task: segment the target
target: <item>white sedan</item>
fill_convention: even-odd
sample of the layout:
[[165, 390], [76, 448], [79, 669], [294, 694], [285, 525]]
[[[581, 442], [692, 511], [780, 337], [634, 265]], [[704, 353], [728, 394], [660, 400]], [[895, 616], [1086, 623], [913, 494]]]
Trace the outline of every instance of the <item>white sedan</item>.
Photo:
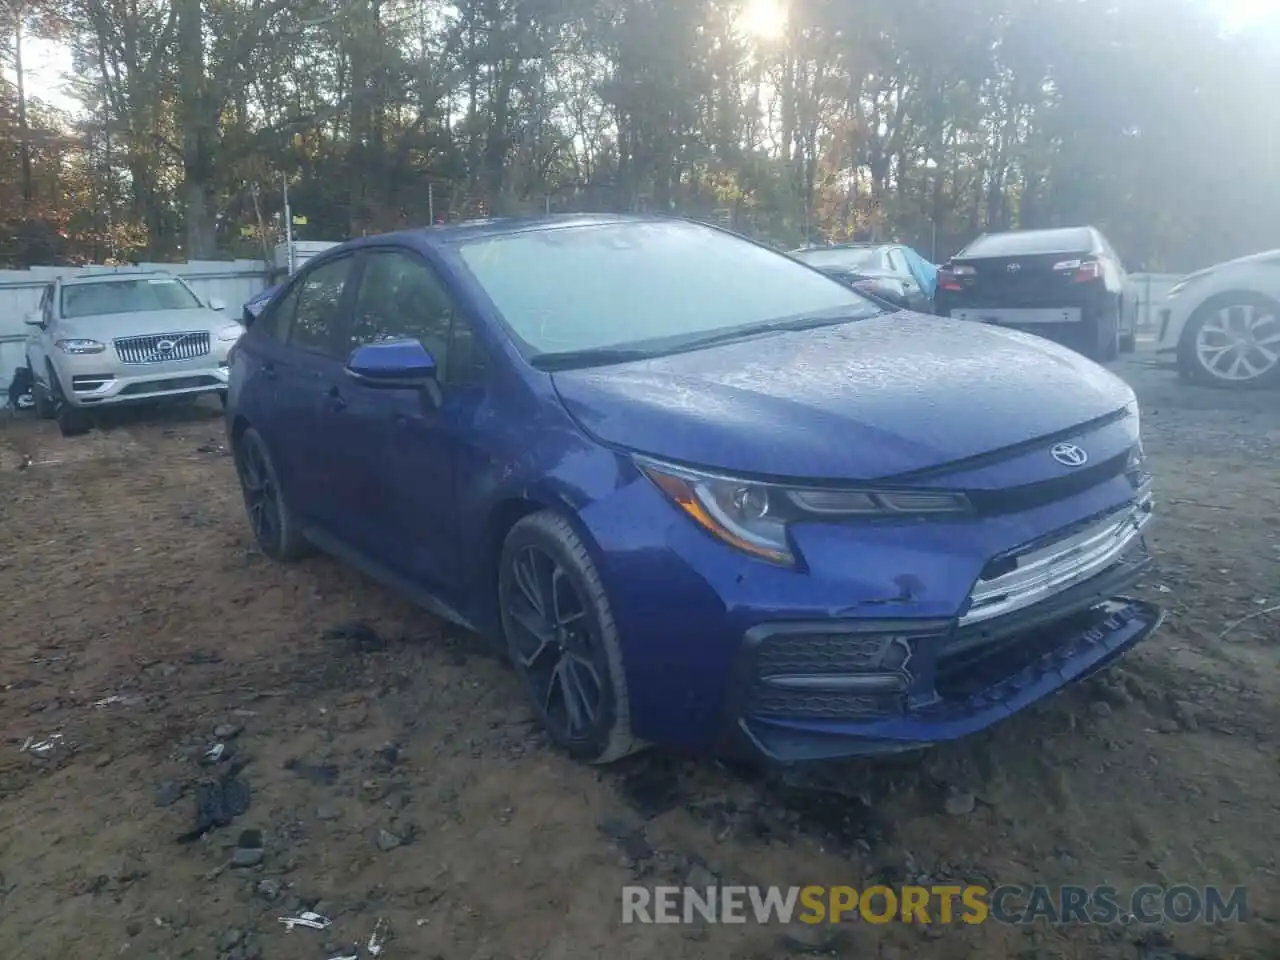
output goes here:
[[1180, 376], [1188, 382], [1234, 387], [1280, 384], [1280, 248], [1226, 262], [1184, 277], [1170, 289], [1167, 305], [1159, 311], [1159, 336], [1158, 353], [1176, 361]]

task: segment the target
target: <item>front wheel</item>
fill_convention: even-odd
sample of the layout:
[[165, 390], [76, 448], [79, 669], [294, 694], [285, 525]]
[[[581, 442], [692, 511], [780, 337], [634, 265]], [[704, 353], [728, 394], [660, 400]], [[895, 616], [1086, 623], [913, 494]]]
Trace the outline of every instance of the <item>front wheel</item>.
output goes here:
[[554, 743], [575, 759], [598, 765], [613, 762], [644, 747], [631, 733], [629, 703], [618, 633], [601, 579], [580, 537], [566, 519], [546, 510], [521, 519], [508, 534], [499, 560], [498, 581], [499, 612], [510, 658], [535, 711]]
[[1211, 298], [1193, 312], [1182, 334], [1178, 355], [1179, 372], [1185, 381], [1223, 387], [1246, 388], [1280, 384], [1280, 304], [1261, 294], [1238, 292]]
[[61, 435], [65, 437], [73, 437], [85, 434], [91, 429], [92, 424], [88, 414], [83, 410], [71, 404], [65, 396], [55, 371], [50, 366], [47, 371], [49, 380], [53, 416], [57, 423]]
[[54, 400], [47, 389], [42, 387], [34, 375], [34, 368], [30, 367], [30, 363], [28, 359], [28, 374], [31, 392], [35, 405], [37, 416], [44, 420], [52, 420], [56, 418], [57, 410]]

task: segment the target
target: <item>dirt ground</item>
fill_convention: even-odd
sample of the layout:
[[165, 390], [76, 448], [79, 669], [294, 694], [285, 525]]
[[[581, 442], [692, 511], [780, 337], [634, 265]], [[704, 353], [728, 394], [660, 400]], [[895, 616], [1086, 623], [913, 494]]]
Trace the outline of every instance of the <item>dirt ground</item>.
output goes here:
[[[1141, 590], [1170, 611], [1164, 629], [1114, 670], [973, 741], [890, 763], [849, 764], [803, 784], [653, 753], [601, 771], [575, 765], [548, 748], [521, 701], [513, 675], [474, 643], [326, 557], [278, 567], [253, 549], [216, 408], [196, 408], [70, 440], [24, 414], [0, 423], [0, 931], [6, 960], [124, 957], [313, 960], [352, 955], [382, 923], [386, 960], [547, 960], [598, 958], [743, 960], [823, 954], [862, 958], [1239, 958], [1280, 956], [1280, 898], [1277, 893], [1280, 717], [1280, 394], [1191, 390], [1135, 359], [1120, 366], [1144, 401], [1144, 435], [1158, 481], [1159, 517], [1150, 535], [1161, 566]], [[726, 883], [1026, 882], [1249, 886], [1250, 922], [1206, 927], [915, 927], [621, 926], [621, 885], [707, 880], [710, 873]], [[176, 839], [195, 825], [195, 785], [241, 763], [251, 806], [231, 824], [188, 844]], [[334, 919], [329, 930], [285, 929], [278, 918], [311, 907]], [[261, 832], [261, 852], [236, 851], [244, 830]], [[217, 741], [226, 745], [222, 762], [202, 767], [201, 756]], [[363, 620], [374, 632], [342, 628]]]

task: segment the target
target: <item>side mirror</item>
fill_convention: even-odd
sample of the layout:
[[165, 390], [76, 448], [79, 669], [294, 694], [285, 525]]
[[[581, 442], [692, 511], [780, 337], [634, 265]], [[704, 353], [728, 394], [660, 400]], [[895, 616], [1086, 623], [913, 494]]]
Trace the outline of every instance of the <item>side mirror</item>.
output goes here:
[[437, 367], [434, 359], [418, 340], [407, 339], [359, 346], [350, 354], [346, 369], [350, 376], [368, 386], [405, 389], [418, 389], [436, 384], [437, 378]]
[[44, 324], [43, 316], [41, 312], [37, 310], [29, 313], [24, 316], [24, 323], [29, 326], [42, 327]]
[[211, 310], [218, 311], [223, 311], [226, 307], [226, 302], [220, 298], [211, 298], [208, 302]]

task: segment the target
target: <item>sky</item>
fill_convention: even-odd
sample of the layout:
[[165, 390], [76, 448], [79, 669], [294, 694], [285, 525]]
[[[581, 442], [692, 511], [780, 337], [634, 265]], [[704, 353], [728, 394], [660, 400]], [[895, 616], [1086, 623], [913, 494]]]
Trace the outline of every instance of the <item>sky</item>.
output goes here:
[[[65, 92], [65, 77], [70, 69], [70, 55], [63, 45], [28, 38], [25, 45], [25, 57], [27, 64], [26, 88], [29, 94], [71, 114], [79, 111], [79, 103]], [[1220, 17], [1225, 30], [1246, 31], [1270, 19], [1280, 24], [1280, 0], [1199, 0]], [[781, 33], [785, 20], [785, 0], [746, 0], [743, 26], [747, 31], [763, 38], [774, 37]]]

